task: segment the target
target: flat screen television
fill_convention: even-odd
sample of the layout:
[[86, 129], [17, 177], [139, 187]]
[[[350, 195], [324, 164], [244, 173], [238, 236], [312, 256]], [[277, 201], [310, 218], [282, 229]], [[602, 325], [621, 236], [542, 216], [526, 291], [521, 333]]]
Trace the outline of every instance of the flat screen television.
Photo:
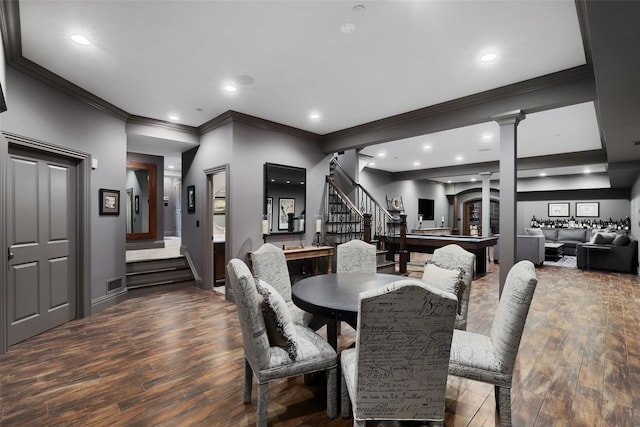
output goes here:
[[434, 199], [426, 199], [418, 198], [418, 214], [423, 216], [423, 220], [434, 220]]

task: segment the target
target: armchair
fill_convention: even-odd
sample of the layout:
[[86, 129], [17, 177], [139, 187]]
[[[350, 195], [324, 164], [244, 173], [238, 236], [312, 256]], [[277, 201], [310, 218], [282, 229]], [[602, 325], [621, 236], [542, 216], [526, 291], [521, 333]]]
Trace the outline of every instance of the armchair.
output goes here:
[[525, 260], [514, 265], [508, 273], [491, 330], [490, 336], [459, 330], [454, 330], [450, 356], [449, 374], [495, 385], [496, 408], [500, 418], [500, 425], [504, 427], [511, 426], [511, 388], [514, 366], [525, 323], [537, 283], [534, 264]]
[[358, 325], [355, 348], [346, 349], [341, 353], [342, 383], [341, 412], [343, 417], [347, 418], [353, 405], [354, 426], [364, 427], [367, 420], [427, 420], [443, 424], [445, 409], [445, 396], [450, 349], [457, 305], [457, 300], [454, 295], [427, 285], [416, 279], [402, 279], [381, 288], [361, 293], [358, 314]]
[[232, 259], [227, 266], [227, 275], [234, 290], [235, 302], [242, 334], [245, 359], [244, 392], [244, 403], [251, 403], [253, 374], [258, 380], [258, 395], [256, 425], [260, 427], [267, 427], [269, 380], [284, 378], [321, 371], [327, 371], [327, 416], [333, 419], [337, 414], [336, 400], [337, 394], [337, 354], [325, 340], [310, 329], [300, 325], [294, 325], [297, 357], [293, 360], [285, 349], [270, 344], [267, 333], [259, 295], [254, 278], [245, 263], [238, 259]]

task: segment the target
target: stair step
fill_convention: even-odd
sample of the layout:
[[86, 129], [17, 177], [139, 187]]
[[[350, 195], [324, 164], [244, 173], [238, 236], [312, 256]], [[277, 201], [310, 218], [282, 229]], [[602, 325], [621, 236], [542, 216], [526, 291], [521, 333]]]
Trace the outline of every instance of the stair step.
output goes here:
[[184, 256], [170, 258], [149, 260], [135, 261], [126, 262], [126, 273], [132, 273], [150, 271], [155, 271], [165, 269], [188, 268], [188, 264]]
[[173, 270], [169, 270], [155, 271], [144, 273], [127, 274], [127, 287], [144, 286], [155, 284], [161, 284], [169, 282], [179, 281], [194, 280], [190, 269], [175, 269]]

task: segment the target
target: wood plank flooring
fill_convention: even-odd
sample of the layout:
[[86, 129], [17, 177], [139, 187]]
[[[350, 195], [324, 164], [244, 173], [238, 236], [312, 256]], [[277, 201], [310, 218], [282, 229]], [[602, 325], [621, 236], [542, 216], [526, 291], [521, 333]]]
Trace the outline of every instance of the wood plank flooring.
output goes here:
[[[14, 346], [0, 360], [0, 426], [255, 426], [255, 394], [252, 404], [242, 404], [243, 358], [242, 341], [234, 306], [224, 300], [224, 295], [193, 288], [132, 298], [93, 317], [74, 321]], [[515, 370], [512, 395], [514, 426], [640, 426], [640, 279], [633, 275], [584, 271], [568, 268], [545, 266], [536, 269], [539, 282], [528, 319]], [[326, 419], [325, 393], [321, 387], [305, 386], [301, 377], [273, 382], [270, 390], [269, 425], [277, 426], [351, 426], [351, 419]], [[498, 426], [492, 386], [450, 376], [447, 393], [445, 426]], [[488, 274], [473, 282], [469, 318], [469, 330], [489, 333], [497, 300], [498, 266], [490, 264]], [[355, 336], [353, 330], [343, 324], [340, 347], [350, 346]], [[395, 423], [373, 423], [377, 426], [399, 425]]]

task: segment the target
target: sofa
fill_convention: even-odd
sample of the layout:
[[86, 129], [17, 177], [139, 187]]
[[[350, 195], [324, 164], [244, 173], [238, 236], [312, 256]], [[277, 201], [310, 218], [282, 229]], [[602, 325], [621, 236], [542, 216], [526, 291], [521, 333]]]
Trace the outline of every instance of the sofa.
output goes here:
[[587, 243], [579, 243], [576, 248], [577, 252], [577, 267], [583, 269], [596, 269], [621, 272], [634, 274], [638, 274], [638, 240], [633, 236], [625, 232], [605, 232], [601, 231], [595, 233], [591, 240]]
[[529, 235], [539, 235], [540, 231], [544, 236], [547, 243], [560, 243], [564, 244], [564, 254], [574, 256], [576, 255], [576, 249], [578, 244], [582, 244], [588, 242], [592, 236], [592, 230], [583, 228], [525, 228], [525, 233]]
[[[544, 235], [516, 235], [516, 257], [515, 262], [523, 260], [529, 260], [535, 265], [539, 266], [543, 264], [545, 259], [545, 239]], [[500, 243], [498, 234], [498, 242], [493, 248], [493, 253], [494, 263], [499, 263], [499, 258], [500, 254], [499, 249]]]

